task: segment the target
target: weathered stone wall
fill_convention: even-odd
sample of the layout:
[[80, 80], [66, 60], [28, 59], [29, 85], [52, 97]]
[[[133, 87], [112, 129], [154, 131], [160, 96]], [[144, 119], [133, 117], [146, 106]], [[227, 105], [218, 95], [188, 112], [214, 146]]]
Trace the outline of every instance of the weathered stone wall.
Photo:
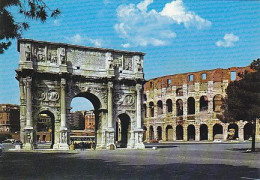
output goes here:
[[[217, 118], [218, 114], [221, 114], [221, 98], [226, 97], [226, 92], [225, 91], [228, 85], [233, 79], [231, 79], [231, 72], [236, 72], [235, 79], [240, 81], [239, 73], [243, 73], [246, 71], [253, 71], [248, 67], [233, 67], [226, 69], [219, 69], [195, 72], [165, 76], [149, 80], [144, 86], [144, 94], [145, 100], [143, 106], [144, 116], [145, 116], [143, 125], [144, 125], [146, 141], [156, 138], [165, 141], [170, 139], [174, 140], [193, 140], [197, 141], [204, 140], [213, 140], [216, 134], [222, 134], [223, 140], [227, 139], [229, 129], [237, 125], [237, 139], [242, 141], [248, 137], [244, 137], [244, 128], [247, 123], [239, 120], [233, 126], [227, 123], [223, 123]], [[257, 139], [260, 140], [259, 129], [259, 120], [257, 123]], [[222, 129], [222, 133], [218, 132], [216, 124], [219, 124]], [[173, 137], [169, 137], [170, 134]]]

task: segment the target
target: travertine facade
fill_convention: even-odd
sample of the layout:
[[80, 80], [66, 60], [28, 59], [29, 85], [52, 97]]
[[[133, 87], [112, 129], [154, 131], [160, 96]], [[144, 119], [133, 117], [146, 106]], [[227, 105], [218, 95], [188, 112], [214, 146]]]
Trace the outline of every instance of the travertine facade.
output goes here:
[[21, 106], [20, 113], [21, 135], [21, 140], [24, 144], [24, 149], [32, 149], [37, 148], [36, 137], [36, 132], [37, 118], [42, 112], [51, 116], [54, 123], [53, 131], [54, 131], [53, 149], [68, 149], [69, 139], [69, 132], [67, 118], [70, 111], [70, 103], [74, 97], [84, 97], [88, 99], [92, 102], [95, 109], [96, 142], [97, 148], [108, 148], [115, 145], [116, 118], [121, 118], [122, 123], [130, 124], [130, 128], [125, 132], [127, 138], [125, 142], [128, 148], [144, 148], [142, 140], [143, 132], [141, 125], [142, 114], [141, 111], [144, 76], [143, 73], [143, 53], [139, 52], [120, 51], [116, 50], [87, 47], [66, 44], [37, 41], [26, 39], [22, 39], [18, 41], [18, 50], [20, 54], [19, 68], [16, 70], [20, 88], [20, 95]]
[[[221, 114], [222, 97], [226, 96], [225, 91], [230, 81], [239, 79], [238, 73], [242, 73], [246, 70], [251, 71], [249, 67], [239, 68], [233, 67], [235, 68], [223, 69], [219, 69], [189, 73], [165, 76], [149, 80], [144, 86], [144, 102], [143, 107], [144, 117], [143, 129], [145, 130], [144, 135], [144, 140], [148, 142], [155, 139], [165, 141], [175, 141], [179, 140], [186, 141], [193, 140], [195, 141], [220, 139], [227, 140], [229, 137], [231, 129], [235, 129], [235, 134], [230, 138], [242, 141], [249, 139], [252, 129], [252, 125], [239, 119], [236, 123], [223, 123], [217, 118], [217, 114]], [[256, 128], [256, 139], [260, 141], [259, 128], [259, 121], [257, 121]]]

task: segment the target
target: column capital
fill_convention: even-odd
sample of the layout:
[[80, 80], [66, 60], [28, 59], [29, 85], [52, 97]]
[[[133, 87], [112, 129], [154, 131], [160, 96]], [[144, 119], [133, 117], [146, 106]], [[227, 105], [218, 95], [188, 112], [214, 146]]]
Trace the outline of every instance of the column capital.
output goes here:
[[113, 82], [108, 82], [107, 85], [108, 85], [108, 89], [112, 89], [113, 87]]
[[139, 93], [143, 88], [144, 87], [140, 84], [136, 84], [136, 89]]
[[33, 79], [29, 76], [27, 76], [25, 80], [26, 81], [26, 85], [29, 86], [31, 86], [32, 80]]

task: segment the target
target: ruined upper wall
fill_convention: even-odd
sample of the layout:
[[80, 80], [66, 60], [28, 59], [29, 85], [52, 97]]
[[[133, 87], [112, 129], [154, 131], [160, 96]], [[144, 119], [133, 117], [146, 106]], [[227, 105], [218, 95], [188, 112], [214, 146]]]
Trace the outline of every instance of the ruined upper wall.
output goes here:
[[114, 76], [118, 78], [129, 78], [133, 79], [133, 77], [143, 79], [143, 57], [145, 54], [141, 52], [136, 52], [124, 51], [109, 49], [97, 48], [73, 45], [62, 43], [57, 43], [41, 41], [37, 41], [29, 39], [20, 39], [18, 42], [18, 50], [20, 53], [19, 70], [26, 69], [31, 69], [37, 72], [57, 73], [66, 72], [70, 73], [74, 75], [81, 75], [87, 77], [112, 77]]
[[[222, 69], [220, 68], [212, 70], [205, 70], [197, 72], [192, 72], [180, 74], [170, 75], [156, 78], [152, 79], [145, 83], [144, 88], [145, 92], [151, 89], [157, 89], [166, 88], [172, 86], [181, 86], [184, 84], [191, 85], [195, 83], [204, 83], [210, 81], [217, 82], [221, 82], [224, 80], [228, 80], [229, 83], [231, 80], [231, 72], [237, 72], [235, 73], [235, 77], [236, 81], [241, 79], [238, 75], [239, 73], [243, 73], [246, 71], [250, 72], [253, 70], [248, 66], [246, 67], [233, 67], [226, 69]], [[193, 75], [193, 80], [189, 79], [191, 79]]]

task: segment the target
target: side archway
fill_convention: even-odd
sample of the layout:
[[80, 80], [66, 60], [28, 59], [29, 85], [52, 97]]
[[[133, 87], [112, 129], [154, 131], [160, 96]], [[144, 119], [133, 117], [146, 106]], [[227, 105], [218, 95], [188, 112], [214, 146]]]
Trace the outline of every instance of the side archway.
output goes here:
[[213, 127], [213, 140], [221, 138], [222, 139], [224, 138], [222, 137], [223, 135], [223, 129], [222, 125], [218, 124], [215, 124]]
[[131, 124], [131, 120], [129, 116], [125, 113], [118, 115], [118, 121], [120, 121], [120, 124], [117, 125], [120, 126], [121, 132], [117, 132], [118, 136], [120, 136], [120, 140], [119, 138], [117, 138], [119, 141], [120, 147], [125, 148], [126, 148], [128, 144], [130, 141], [130, 136]]
[[166, 141], [173, 141], [173, 127], [170, 125], [169, 124], [166, 128]]
[[187, 135], [188, 138], [188, 141], [194, 141], [195, 139], [195, 126], [193, 125], [189, 125], [187, 129], [188, 133], [188, 137]]
[[183, 140], [183, 126], [181, 125], [177, 125], [176, 128], [176, 140]]
[[244, 140], [248, 140], [252, 137], [253, 125], [252, 123], [246, 123], [244, 127]]
[[200, 140], [208, 140], [208, 126], [206, 124], [202, 124], [200, 127]]

